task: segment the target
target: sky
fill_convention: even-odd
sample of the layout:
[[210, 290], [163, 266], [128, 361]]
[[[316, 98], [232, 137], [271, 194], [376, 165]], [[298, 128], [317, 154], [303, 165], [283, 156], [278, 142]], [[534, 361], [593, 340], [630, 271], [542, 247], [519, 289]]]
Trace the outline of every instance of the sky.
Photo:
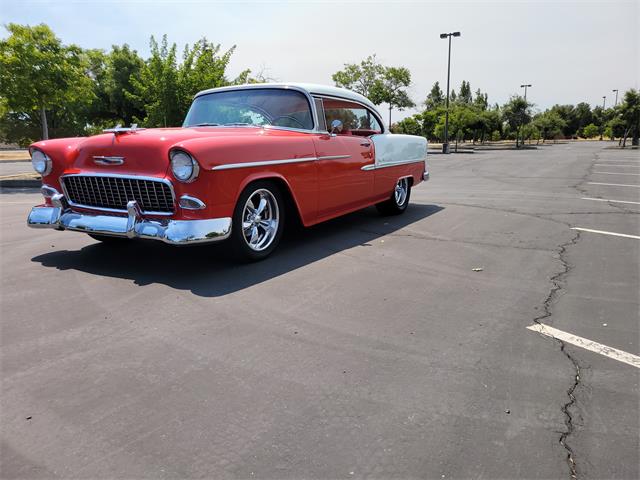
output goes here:
[[[583, 101], [600, 106], [606, 94], [608, 106], [614, 101], [613, 89], [639, 88], [640, 66], [640, 1], [514, 1], [506, 2], [453, 1], [443, 2], [417, 1], [214, 1], [122, 0], [93, 1], [0, 0], [0, 23], [48, 24], [64, 43], [74, 43], [84, 48], [110, 49], [111, 45], [127, 43], [145, 57], [149, 55], [149, 37], [165, 35], [181, 49], [202, 37], [228, 48], [237, 45], [229, 69], [229, 78], [248, 67], [278, 81], [332, 84], [331, 75], [346, 63], [357, 63], [373, 53], [384, 65], [408, 67], [414, 81], [409, 92], [415, 103], [421, 103], [436, 80], [445, 89], [447, 62], [447, 41], [439, 38], [439, 33], [460, 31], [462, 35], [452, 40], [451, 87], [458, 90], [462, 80], [470, 81], [473, 92], [478, 88], [489, 94], [489, 102], [503, 104], [513, 94], [522, 93], [521, 84], [532, 84], [527, 97], [541, 111], [555, 104], [573, 104]], [[394, 121], [416, 112], [394, 112]]]

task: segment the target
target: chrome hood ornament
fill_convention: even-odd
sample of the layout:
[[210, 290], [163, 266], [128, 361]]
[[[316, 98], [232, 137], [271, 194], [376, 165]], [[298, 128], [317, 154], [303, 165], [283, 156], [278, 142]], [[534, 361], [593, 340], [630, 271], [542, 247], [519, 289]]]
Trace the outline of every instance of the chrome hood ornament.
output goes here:
[[130, 127], [122, 127], [122, 125], [121, 124], [117, 124], [114, 128], [104, 129], [103, 132], [106, 133], [112, 133], [115, 135], [127, 133], [135, 133], [135, 132], [140, 130], [144, 130], [144, 128], [138, 128], [137, 123], [133, 123]]

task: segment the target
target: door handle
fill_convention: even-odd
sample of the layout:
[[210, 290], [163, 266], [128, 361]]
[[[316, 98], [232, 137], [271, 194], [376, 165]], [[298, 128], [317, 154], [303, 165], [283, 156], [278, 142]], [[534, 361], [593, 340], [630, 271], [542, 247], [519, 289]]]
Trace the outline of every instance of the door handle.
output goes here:
[[370, 142], [363, 142], [359, 144], [364, 147], [369, 147], [371, 145]]

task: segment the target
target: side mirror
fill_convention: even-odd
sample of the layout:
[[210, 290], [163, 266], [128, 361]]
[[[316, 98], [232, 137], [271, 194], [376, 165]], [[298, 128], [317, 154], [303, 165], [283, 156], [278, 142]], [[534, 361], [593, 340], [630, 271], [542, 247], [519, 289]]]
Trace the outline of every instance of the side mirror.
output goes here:
[[330, 133], [335, 136], [336, 132], [340, 133], [341, 132], [343, 128], [343, 124], [340, 120], [336, 119], [331, 122], [331, 128]]

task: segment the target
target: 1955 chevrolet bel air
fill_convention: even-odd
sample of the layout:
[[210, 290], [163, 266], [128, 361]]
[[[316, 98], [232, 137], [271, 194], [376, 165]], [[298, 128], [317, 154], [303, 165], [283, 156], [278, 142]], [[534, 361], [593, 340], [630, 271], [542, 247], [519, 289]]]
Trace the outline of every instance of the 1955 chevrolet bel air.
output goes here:
[[426, 161], [427, 141], [421, 137], [389, 133], [374, 105], [362, 95], [340, 88], [305, 84], [257, 84], [210, 89], [197, 94], [181, 128], [114, 128], [88, 138], [66, 138], [36, 142], [30, 146], [33, 168], [42, 175], [44, 204], [32, 208], [28, 218], [29, 227], [85, 232], [97, 240], [114, 242], [133, 238], [156, 239], [170, 244], [185, 245], [220, 241], [228, 238], [237, 254], [246, 260], [258, 260], [270, 255], [281, 238], [287, 214], [297, 216], [304, 226], [309, 226], [372, 205], [384, 214], [400, 214], [407, 208], [412, 187], [429, 178]]

